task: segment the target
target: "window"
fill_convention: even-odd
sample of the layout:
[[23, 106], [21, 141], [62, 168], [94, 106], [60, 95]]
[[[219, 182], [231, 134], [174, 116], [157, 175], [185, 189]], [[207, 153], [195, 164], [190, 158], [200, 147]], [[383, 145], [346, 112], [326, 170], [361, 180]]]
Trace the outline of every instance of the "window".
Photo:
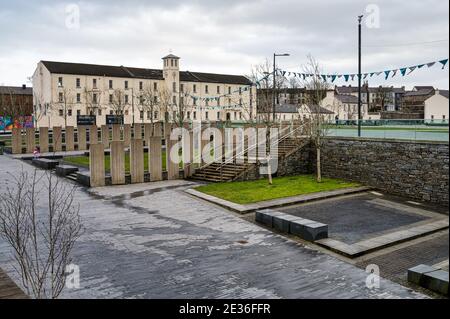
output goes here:
[[154, 82], [154, 86], [153, 84], [154, 88], [154, 91], [157, 91], [158, 87], [157, 82]]
[[237, 117], [237, 112], [234, 112], [234, 118], [236, 121]]
[[209, 105], [209, 101], [207, 100], [205, 100], [205, 106], [208, 107]]
[[141, 80], [139, 83], [139, 90], [143, 90], [143, 83]]
[[125, 100], [125, 104], [128, 104], [129, 102], [129, 96], [127, 95], [124, 96]]
[[63, 94], [61, 91], [59, 94], [59, 102], [62, 103], [63, 101]]
[[217, 86], [217, 94], [220, 94], [220, 86]]
[[230, 108], [231, 104], [231, 98], [228, 98], [228, 105]]
[[63, 87], [63, 77], [59, 77], [58, 80], [58, 85], [59, 87]]
[[128, 89], [128, 81], [124, 81], [124, 88], [127, 89]]
[[98, 109], [98, 115], [101, 116], [102, 114], [102, 110], [100, 109]]
[[209, 114], [206, 110], [205, 115], [206, 120], [210, 119], [209, 118]]
[[217, 112], [217, 120], [220, 120], [220, 112]]
[[231, 87], [228, 87], [228, 94], [231, 94]]
[[142, 111], [140, 111], [140, 119], [143, 120], [144, 118], [144, 112]]
[[176, 82], [173, 82], [172, 88], [173, 92], [177, 92], [176, 87]]
[[218, 97], [217, 100], [217, 106], [220, 106], [220, 97]]
[[239, 87], [239, 95], [242, 95], [242, 89], [243, 88]]
[[193, 98], [193, 105], [196, 106], [197, 104], [197, 99], [193, 97], [192, 100]]
[[113, 110], [110, 110], [109, 114], [112, 115], [113, 115]]
[[184, 90], [184, 84], [180, 84], [180, 92], [182, 92], [183, 94]]
[[158, 97], [156, 96], [154, 96], [154, 103], [157, 103], [158, 101]]
[[144, 98], [141, 94], [139, 97], [139, 101], [140, 105], [143, 105], [144, 103]]
[[208, 85], [205, 85], [205, 93], [208, 94], [209, 92], [209, 90]]
[[109, 103], [111, 103], [112, 105], [113, 101], [113, 94], [110, 94], [109, 97]]
[[81, 115], [81, 110], [77, 110], [77, 116]]
[[190, 112], [188, 110], [187, 115], [187, 119], [190, 119]]
[[72, 115], [72, 111], [70, 108], [67, 112], [67, 114], [70, 118]]
[[95, 92], [93, 95], [93, 104], [97, 104], [97, 99], [98, 101], [97, 96], [97, 95]]
[[193, 93], [197, 93], [197, 87], [195, 83], [193, 86]]
[[156, 110], [154, 113], [154, 119], [157, 119], [158, 117], [158, 113]]
[[64, 114], [64, 113], [63, 109], [59, 109], [59, 116], [63, 116]]
[[193, 113], [193, 119], [196, 120], [197, 116], [197, 114], [195, 110]]
[[81, 83], [80, 78], [76, 78], [76, 88], [80, 88], [81, 87]]
[[239, 101], [239, 106], [242, 106], [242, 98], [240, 98]]
[[127, 110], [125, 110], [125, 115], [128, 116], [129, 115], [129, 111]]
[[446, 119], [446, 115], [443, 115], [442, 118], [444, 121]]
[[113, 80], [109, 80], [109, 89], [113, 89]]
[[177, 101], [176, 96], [173, 96], [173, 104], [176, 105], [177, 103]]
[[81, 103], [81, 94], [79, 93], [77, 93], [76, 97], [76, 101], [77, 103]]
[[169, 60], [171, 61], [171, 65], [173, 68], [174, 64], [174, 60], [173, 59]]
[[97, 79], [93, 79], [93, 88], [96, 89], [97, 87]]

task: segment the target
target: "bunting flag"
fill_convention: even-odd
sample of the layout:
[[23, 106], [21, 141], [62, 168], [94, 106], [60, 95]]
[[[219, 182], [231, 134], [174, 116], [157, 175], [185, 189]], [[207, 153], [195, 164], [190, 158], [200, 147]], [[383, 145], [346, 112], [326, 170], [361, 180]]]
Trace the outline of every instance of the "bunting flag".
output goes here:
[[448, 61], [448, 59], [443, 59], [445, 60], [438, 61], [443, 65], [442, 69], [444, 69]]
[[389, 70], [385, 71], [384, 70], [385, 75], [385, 79], [387, 80], [391, 71]]
[[404, 76], [405, 76], [407, 69], [408, 68], [401, 68], [400, 71], [403, 77]]

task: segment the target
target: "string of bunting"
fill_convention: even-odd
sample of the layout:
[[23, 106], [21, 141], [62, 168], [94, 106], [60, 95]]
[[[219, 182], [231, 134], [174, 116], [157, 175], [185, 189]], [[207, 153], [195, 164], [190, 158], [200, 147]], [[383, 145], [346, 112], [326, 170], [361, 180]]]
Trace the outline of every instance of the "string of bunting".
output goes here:
[[[399, 74], [402, 76], [408, 75], [418, 69], [421, 69], [426, 66], [430, 68], [437, 64], [441, 64], [443, 69], [445, 68], [448, 62], [448, 58], [442, 60], [425, 63], [407, 67], [374, 72], [363, 73], [362, 76], [363, 79], [371, 78], [375, 76], [383, 75], [386, 81], [390, 77], [392, 78]], [[359, 77], [359, 74], [319, 74], [316, 76], [320, 78], [325, 82], [329, 80], [333, 83], [337, 79], [343, 78], [346, 82], [354, 79]], [[285, 70], [277, 70], [276, 75], [286, 76], [290, 77], [291, 76], [301, 78], [304, 80], [307, 78], [315, 76], [314, 74], [301, 73], [284, 71]]]

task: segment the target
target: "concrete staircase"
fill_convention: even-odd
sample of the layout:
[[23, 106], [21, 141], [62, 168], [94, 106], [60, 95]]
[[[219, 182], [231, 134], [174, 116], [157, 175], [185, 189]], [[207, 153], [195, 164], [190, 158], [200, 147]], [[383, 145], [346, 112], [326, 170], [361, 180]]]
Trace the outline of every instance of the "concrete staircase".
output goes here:
[[[248, 163], [247, 156], [247, 152], [244, 155], [244, 163], [240, 163], [232, 162], [224, 164], [218, 163], [213, 163], [196, 170], [194, 174], [190, 178], [194, 180], [209, 182], [223, 182], [236, 180], [238, 178], [247, 171], [255, 167], [256, 163]], [[308, 143], [308, 139], [304, 138], [286, 138], [278, 143], [278, 156], [280, 160], [284, 159], [293, 153], [302, 148]]]

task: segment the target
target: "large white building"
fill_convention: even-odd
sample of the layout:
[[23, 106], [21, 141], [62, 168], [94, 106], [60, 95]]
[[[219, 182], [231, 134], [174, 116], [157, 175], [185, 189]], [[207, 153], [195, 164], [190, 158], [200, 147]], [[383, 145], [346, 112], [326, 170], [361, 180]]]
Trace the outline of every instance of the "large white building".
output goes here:
[[449, 90], [438, 90], [436, 89], [433, 95], [425, 100], [424, 111], [424, 118], [426, 121], [437, 122], [435, 123], [448, 121], [449, 117]]
[[123, 116], [124, 123], [146, 123], [166, 120], [178, 122], [181, 116], [185, 120], [222, 121], [243, 121], [256, 116], [256, 88], [246, 76], [180, 71], [180, 58], [171, 54], [163, 58], [163, 69], [152, 69], [60, 62], [40, 61], [33, 75], [33, 89], [36, 126], [48, 127], [57, 126], [77, 126], [77, 115], [96, 115], [96, 125], [105, 125], [107, 115]]

